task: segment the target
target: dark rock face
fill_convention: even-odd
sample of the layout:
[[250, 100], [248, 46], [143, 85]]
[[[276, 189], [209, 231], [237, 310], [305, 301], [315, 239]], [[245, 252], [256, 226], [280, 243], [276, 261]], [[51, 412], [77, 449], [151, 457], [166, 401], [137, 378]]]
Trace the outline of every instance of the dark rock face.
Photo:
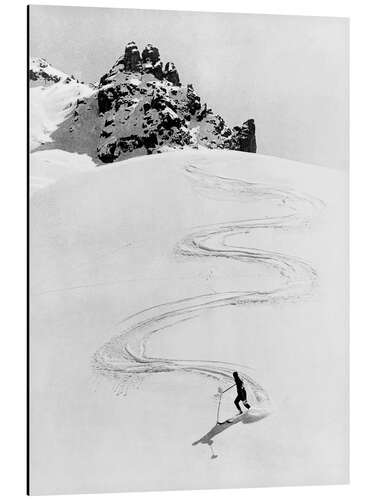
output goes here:
[[255, 132], [255, 124], [253, 119], [249, 119], [240, 127], [238, 126], [233, 128], [233, 134], [232, 145], [231, 149], [246, 152], [256, 153], [257, 148]]
[[188, 107], [189, 111], [191, 114], [195, 114], [201, 107], [201, 103], [200, 98], [196, 93], [194, 89], [192, 84], [188, 84], [187, 87], [187, 95]]
[[[38, 72], [38, 73], [30, 69], [29, 72], [29, 80], [34, 81], [43, 80], [45, 84], [46, 83], [48, 82], [52, 83], [56, 83], [60, 81], [60, 77], [59, 77], [55, 75], [50, 75], [47, 73], [43, 71]], [[68, 81], [65, 83], [69, 83], [71, 80]]]
[[164, 75], [167, 81], [168, 81], [173, 84], [172, 85], [176, 86], [180, 86], [181, 85], [178, 73], [176, 69], [174, 64], [170, 62], [167, 62], [165, 66]]
[[153, 66], [153, 70], [152, 72], [154, 76], [160, 80], [164, 79], [163, 78], [163, 66], [161, 61], [159, 61]]
[[107, 92], [103, 91], [99, 91], [98, 94], [98, 105], [99, 111], [100, 113], [104, 113], [110, 110], [113, 102], [115, 98], [115, 95], [113, 91]]
[[208, 114], [212, 113], [212, 110], [207, 108], [207, 104], [205, 103], [197, 115], [197, 120], [200, 121], [201, 121], [206, 118]]
[[154, 75], [157, 79], [162, 80], [163, 78], [163, 68], [162, 63], [163, 62], [159, 61], [154, 65], [149, 61], [143, 64], [143, 69], [144, 73]]
[[157, 79], [162, 80], [164, 75], [162, 62], [160, 61], [160, 57], [159, 50], [155, 47], [150, 44], [148, 44], [142, 52], [142, 68], [144, 72], [154, 75]]
[[141, 59], [139, 51], [137, 47], [134, 42], [129, 42], [125, 48], [125, 52], [123, 62], [125, 71], [135, 72], [141, 69]]
[[119, 157], [120, 153], [117, 148], [117, 145], [115, 140], [110, 140], [106, 145], [106, 149], [101, 151], [100, 158], [103, 163], [111, 163], [117, 159]]
[[152, 65], [154, 65], [160, 60], [160, 56], [158, 48], [155, 47], [150, 44], [148, 44], [142, 52], [142, 59], [143, 63], [151, 62]]

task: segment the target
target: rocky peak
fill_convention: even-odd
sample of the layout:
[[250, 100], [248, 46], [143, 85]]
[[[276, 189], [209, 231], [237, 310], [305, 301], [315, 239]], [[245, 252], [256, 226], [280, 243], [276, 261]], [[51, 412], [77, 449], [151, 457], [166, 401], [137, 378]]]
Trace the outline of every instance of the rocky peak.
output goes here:
[[[214, 113], [201, 99], [192, 84], [182, 85], [177, 70], [173, 62], [167, 62], [164, 68], [157, 48], [149, 43], [141, 53], [133, 41], [126, 45], [124, 54], [101, 79], [97, 91], [85, 102], [78, 102], [71, 117], [56, 132], [54, 139], [61, 144], [69, 144], [71, 149], [78, 148], [82, 152], [86, 152], [103, 163], [108, 163], [138, 155], [159, 153], [173, 149], [192, 148], [227, 149], [255, 152], [256, 148], [254, 120], [248, 120], [241, 126], [230, 128], [220, 115]], [[87, 144], [87, 148], [83, 151], [82, 144]]]
[[175, 66], [172, 62], [167, 62], [164, 69], [162, 61], [160, 59], [160, 53], [158, 48], [151, 44], [147, 44], [143, 50], [141, 56], [136, 44], [133, 41], [127, 44], [124, 57], [118, 61], [112, 69], [112, 74], [114, 69], [127, 72], [150, 74], [161, 80], [166, 80], [175, 86], [181, 86], [179, 75]]
[[143, 63], [151, 62], [152, 65], [155, 65], [160, 59], [159, 49], [151, 44], [147, 44], [142, 53], [142, 59]]
[[141, 62], [141, 57], [138, 49], [135, 42], [131, 42], [126, 45], [125, 50], [123, 61], [124, 66], [124, 70], [127, 71], [134, 72], [140, 70], [142, 65]]
[[157, 79], [162, 80], [164, 76], [163, 69], [163, 65], [160, 59], [159, 49], [149, 43], [142, 52], [143, 69], [145, 73], [149, 73], [154, 75]]

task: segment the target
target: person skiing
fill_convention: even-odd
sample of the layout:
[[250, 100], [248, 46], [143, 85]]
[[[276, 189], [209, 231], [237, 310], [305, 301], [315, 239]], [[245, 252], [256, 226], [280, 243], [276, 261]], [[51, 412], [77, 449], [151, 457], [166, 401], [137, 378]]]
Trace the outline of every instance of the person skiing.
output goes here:
[[[241, 401], [248, 411], [251, 407], [247, 400], [247, 396], [243, 381], [239, 376], [237, 372], [233, 372], [233, 376], [235, 383], [229, 387], [223, 390], [219, 387], [218, 392], [218, 396], [220, 396], [220, 401], [218, 405], [217, 414], [217, 424], [222, 424], [226, 422], [233, 422], [237, 416], [242, 415], [243, 412], [240, 406]], [[223, 422], [219, 422], [219, 416], [221, 397], [224, 393], [235, 387], [236, 385], [237, 391], [237, 395], [234, 401], [234, 403], [239, 412], [235, 418], [228, 419]]]
[[237, 396], [234, 401], [235, 406], [239, 410], [239, 414], [242, 414], [243, 412], [240, 406], [240, 401], [242, 401], [244, 406], [248, 409], [250, 409], [250, 405], [247, 401], [247, 396], [243, 381], [241, 381], [243, 380], [239, 377], [238, 372], [233, 372], [233, 376], [237, 390]]

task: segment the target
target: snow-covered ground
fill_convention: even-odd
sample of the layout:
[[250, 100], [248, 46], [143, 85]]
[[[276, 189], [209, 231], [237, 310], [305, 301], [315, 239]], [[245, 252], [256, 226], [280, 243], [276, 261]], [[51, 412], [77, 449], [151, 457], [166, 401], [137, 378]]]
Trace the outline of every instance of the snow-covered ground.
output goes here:
[[92, 169], [96, 166], [90, 157], [84, 154], [72, 153], [61, 150], [49, 150], [45, 151], [40, 151], [30, 154], [30, 160], [29, 165], [30, 169], [29, 176], [29, 188], [31, 197], [37, 191], [46, 187], [63, 178], [71, 175], [75, 175], [81, 172], [86, 172]]
[[[224, 151], [181, 151], [132, 159], [59, 179], [34, 193], [30, 205], [31, 313], [31, 493], [63, 493], [329, 483], [345, 482], [348, 474], [347, 381], [347, 279], [346, 176], [337, 171], [261, 155]], [[217, 388], [231, 385], [230, 374], [236, 368], [245, 380], [252, 409], [248, 417], [235, 425], [216, 426]], [[233, 414], [234, 394], [229, 391], [222, 400], [221, 419]]]

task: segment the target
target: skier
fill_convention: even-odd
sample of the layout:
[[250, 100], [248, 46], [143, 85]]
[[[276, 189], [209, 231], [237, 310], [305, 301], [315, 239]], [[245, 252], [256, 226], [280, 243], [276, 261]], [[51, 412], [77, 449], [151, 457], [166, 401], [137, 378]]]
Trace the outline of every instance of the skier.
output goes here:
[[240, 377], [239, 378], [238, 372], [233, 372], [233, 376], [237, 390], [237, 396], [234, 401], [235, 406], [239, 410], [239, 414], [242, 414], [243, 412], [240, 406], [240, 401], [242, 401], [244, 406], [248, 409], [250, 409], [250, 405], [247, 401], [247, 396], [245, 388], [243, 382]]
[[[250, 409], [250, 405], [247, 401], [247, 396], [243, 381], [239, 376], [237, 372], [233, 372], [233, 376], [235, 383], [223, 391], [219, 386], [218, 395], [220, 395], [220, 400], [218, 405], [217, 414], [217, 424], [222, 424], [226, 422], [232, 422], [236, 420], [239, 416], [243, 414], [243, 412], [240, 406], [241, 401], [248, 411]], [[235, 387], [236, 385], [237, 391], [237, 395], [234, 401], [234, 403], [239, 412], [236, 416], [226, 420], [223, 422], [219, 422], [219, 417], [221, 397], [224, 393]]]

